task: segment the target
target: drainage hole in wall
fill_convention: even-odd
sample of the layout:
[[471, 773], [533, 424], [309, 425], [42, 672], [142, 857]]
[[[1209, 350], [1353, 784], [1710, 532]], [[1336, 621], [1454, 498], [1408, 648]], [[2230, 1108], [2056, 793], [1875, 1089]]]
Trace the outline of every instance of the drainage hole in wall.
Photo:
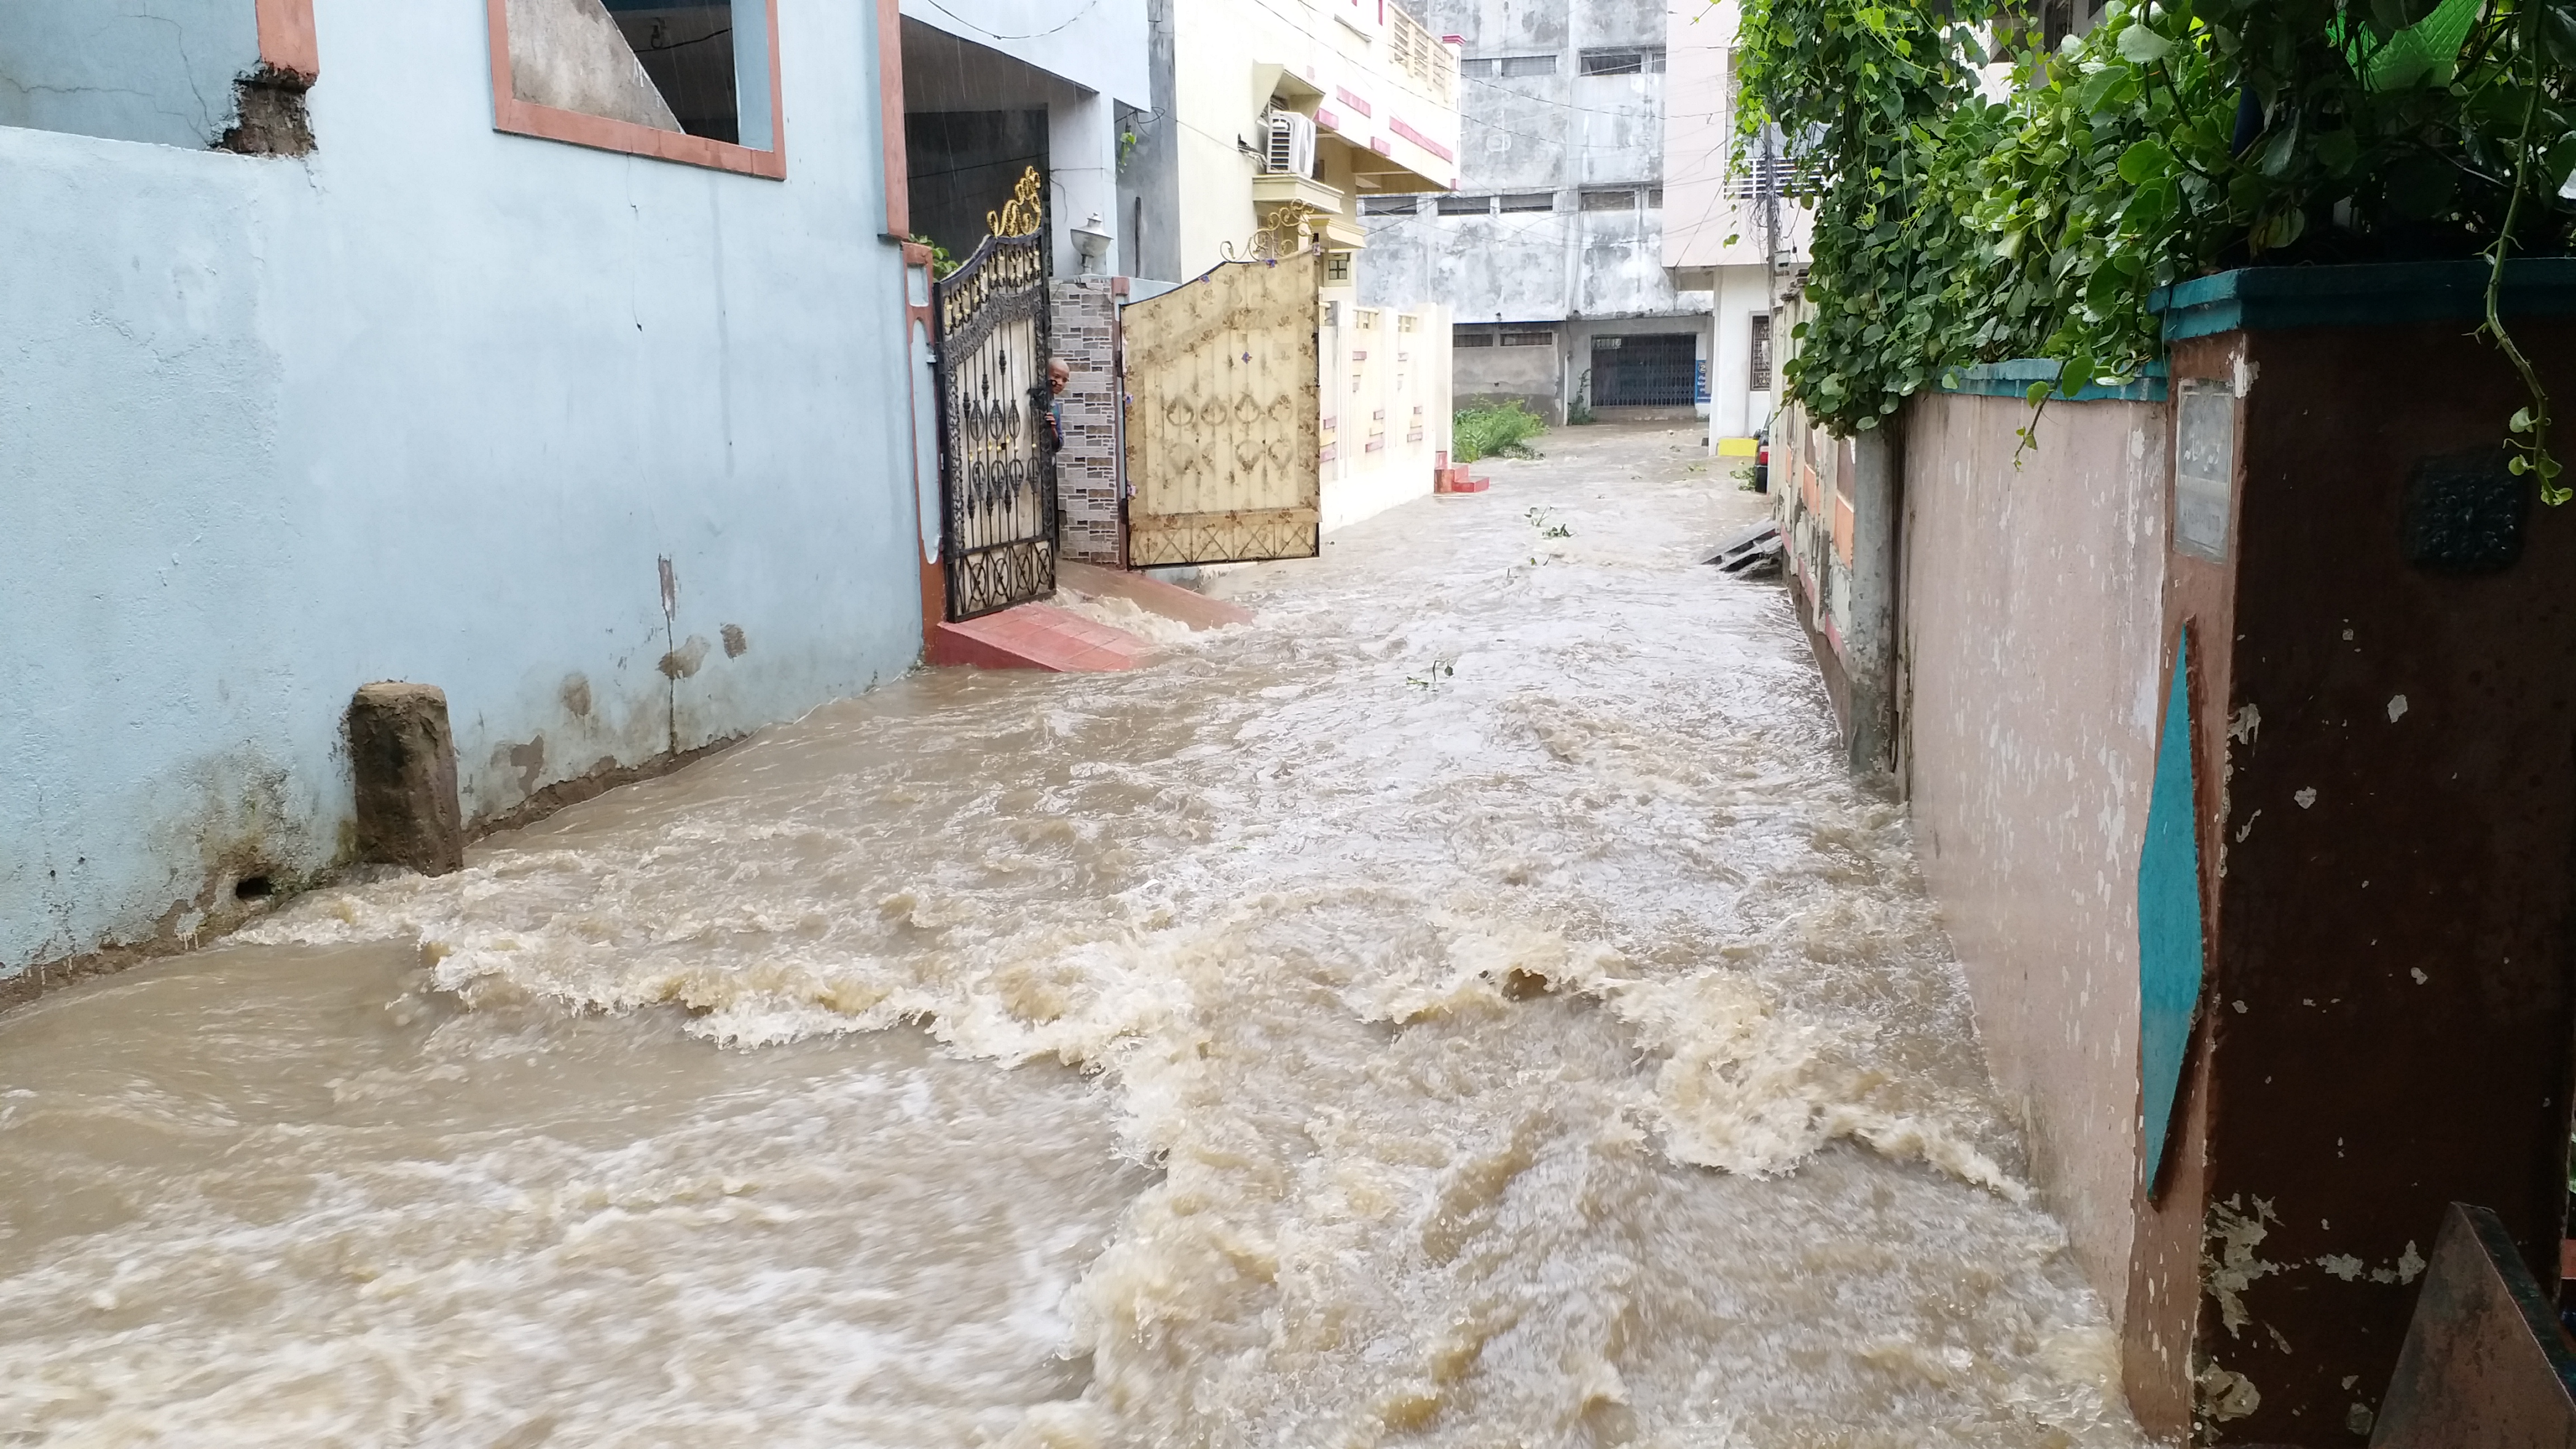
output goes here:
[[240, 900], [249, 900], [269, 897], [274, 894], [275, 886], [268, 875], [254, 875], [241, 878], [234, 887], [234, 896]]

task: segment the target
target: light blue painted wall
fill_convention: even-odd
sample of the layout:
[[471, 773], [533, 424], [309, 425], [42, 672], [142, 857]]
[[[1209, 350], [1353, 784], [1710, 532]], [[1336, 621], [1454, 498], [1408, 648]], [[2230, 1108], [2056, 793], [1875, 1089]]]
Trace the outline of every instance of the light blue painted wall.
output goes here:
[[210, 145], [229, 128], [237, 112], [234, 80], [258, 66], [259, 54], [254, 0], [0, 0], [0, 123], [199, 149]]
[[[351, 690], [373, 679], [415, 679], [448, 690], [468, 815], [492, 812], [606, 759], [631, 762], [713, 739], [793, 716], [908, 668], [921, 638], [900, 255], [884, 243], [873, 12], [832, 0], [779, 0], [789, 177], [783, 184], [493, 132], [482, 7], [318, 0], [322, 79], [309, 96], [317, 151], [284, 161], [0, 128], [0, 538], [0, 972], [190, 923], [190, 902], [220, 880], [227, 855], [294, 872], [323, 866], [336, 852], [350, 794], [339, 726]], [[673, 683], [656, 666], [694, 638], [706, 646], [697, 673]], [[657, 559], [676, 570], [677, 611], [666, 640]], [[573, 675], [589, 685], [587, 718], [565, 700]], [[750, 646], [728, 658], [725, 624]]]

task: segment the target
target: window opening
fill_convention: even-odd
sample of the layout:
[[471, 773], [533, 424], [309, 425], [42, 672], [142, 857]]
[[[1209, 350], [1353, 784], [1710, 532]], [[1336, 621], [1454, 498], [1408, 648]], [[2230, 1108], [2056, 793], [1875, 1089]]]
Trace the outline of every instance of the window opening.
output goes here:
[[679, 128], [685, 133], [737, 144], [741, 135], [732, 0], [602, 0], [608, 12]]
[[1399, 195], [1395, 196], [1365, 196], [1361, 198], [1361, 207], [1363, 215], [1405, 215], [1416, 214], [1419, 209], [1419, 197], [1414, 195]]
[[1508, 194], [1501, 197], [1499, 208], [1504, 213], [1551, 212], [1555, 209], [1555, 194], [1551, 192]]
[[1638, 192], [1634, 187], [1611, 189], [1585, 189], [1581, 195], [1581, 210], [1588, 212], [1630, 211], [1637, 208]]
[[1580, 57], [1580, 73], [1587, 76], [1617, 76], [1666, 73], [1667, 53], [1665, 47], [1633, 47], [1584, 50]]
[[496, 128], [509, 132], [773, 177], [785, 175], [775, 111], [775, 49], [768, 17], [774, 0], [508, 0], [491, 8]]
[[1749, 387], [1751, 391], [1767, 393], [1772, 390], [1771, 320], [1768, 314], [1754, 314], [1750, 319]]
[[1444, 195], [1438, 198], [1437, 209], [1439, 215], [1484, 215], [1492, 212], [1496, 198], [1490, 195]]
[[1326, 280], [1333, 282], [1348, 282], [1352, 279], [1353, 253], [1345, 250], [1327, 252], [1326, 257]]
[[1500, 338], [1500, 345], [1507, 347], [1551, 347], [1555, 345], [1555, 334], [1551, 331], [1505, 331]]
[[1499, 73], [1504, 78], [1517, 78], [1554, 76], [1557, 72], [1558, 55], [1551, 54], [1504, 57], [1499, 60]]
[[1491, 347], [1497, 340], [1495, 332], [1479, 328], [1459, 327], [1453, 329], [1453, 347]]

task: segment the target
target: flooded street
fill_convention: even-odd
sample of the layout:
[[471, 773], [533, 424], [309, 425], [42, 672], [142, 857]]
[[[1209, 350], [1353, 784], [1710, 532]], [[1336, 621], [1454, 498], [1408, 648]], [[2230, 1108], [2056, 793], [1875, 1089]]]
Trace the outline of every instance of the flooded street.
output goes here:
[[1257, 567], [1215, 581], [1259, 621], [1178, 640], [1154, 667], [1121, 676], [923, 671], [698, 764], [484, 843], [463, 873], [314, 892], [220, 948], [59, 992], [0, 1021], [0, 1443], [85, 1445], [2114, 1446], [2138, 1442], [2115, 1390], [2116, 1346], [2050, 1219], [2026, 1200], [2017, 1138], [1989, 1095], [1963, 984], [1915, 875], [1900, 810], [1846, 781], [1821, 691], [1782, 592], [1696, 562], [1760, 511], [1681, 431], [1593, 428], [1550, 434], [1545, 462], [1489, 465], [1491, 494], [1421, 502], [1334, 537], [1320, 562]]

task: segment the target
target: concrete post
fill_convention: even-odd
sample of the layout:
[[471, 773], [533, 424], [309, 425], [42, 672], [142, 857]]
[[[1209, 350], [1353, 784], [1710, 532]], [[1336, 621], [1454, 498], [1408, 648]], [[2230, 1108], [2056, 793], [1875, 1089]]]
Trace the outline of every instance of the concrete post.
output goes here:
[[1902, 413], [1855, 435], [1852, 477], [1852, 544], [1849, 581], [1850, 612], [1843, 646], [1851, 696], [1847, 738], [1850, 767], [1860, 773], [1891, 773], [1896, 762], [1899, 729], [1896, 668], [1901, 518]]
[[358, 689], [346, 717], [355, 786], [356, 854], [359, 861], [407, 867], [432, 876], [452, 872], [463, 866], [463, 832], [453, 740], [445, 695], [434, 686], [383, 681]]

